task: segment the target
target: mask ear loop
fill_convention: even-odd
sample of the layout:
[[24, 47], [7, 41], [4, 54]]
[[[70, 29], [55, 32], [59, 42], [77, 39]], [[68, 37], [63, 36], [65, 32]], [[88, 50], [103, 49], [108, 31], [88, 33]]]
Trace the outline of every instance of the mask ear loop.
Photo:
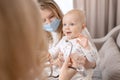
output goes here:
[[82, 24], [82, 28], [83, 30], [86, 26], [86, 24]]

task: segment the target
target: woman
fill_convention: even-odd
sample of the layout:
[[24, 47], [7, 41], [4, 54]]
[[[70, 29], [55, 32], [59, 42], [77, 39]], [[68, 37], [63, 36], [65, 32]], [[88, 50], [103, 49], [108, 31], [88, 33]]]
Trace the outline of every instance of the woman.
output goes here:
[[46, 54], [43, 52], [47, 51], [47, 47], [46, 40], [42, 35], [39, 34], [45, 34], [40, 26], [42, 26], [41, 23], [41, 18], [39, 10], [39, 8], [34, 0], [0, 0], [0, 80], [37, 80], [41, 79], [43, 80], [45, 79], [42, 79], [42, 75], [45, 59]]
[[55, 47], [55, 46], [59, 41], [62, 37], [63, 36], [62, 27], [62, 21], [61, 21], [63, 17], [63, 15], [60, 9], [56, 3], [52, 0], [38, 0], [40, 8], [40, 11], [42, 18], [44, 25], [43, 23], [43, 28], [46, 32], [48, 37], [49, 43], [49, 48], [54, 47]]
[[[42, 17], [43, 23], [43, 28], [47, 34], [47, 36], [49, 43], [48, 41], [49, 46], [49, 50], [48, 48], [49, 54], [51, 50], [54, 46], [55, 48], [57, 44], [62, 37], [63, 36], [62, 27], [62, 20], [63, 16], [62, 12], [59, 7], [54, 0], [38, 0], [38, 1], [40, 8], [40, 12]], [[51, 73], [47, 74], [53, 77], [58, 77], [58, 73], [60, 72], [56, 69], [54, 69], [52, 70], [53, 65], [52, 67], [51, 65], [51, 71], [48, 71]], [[55, 65], [57, 66], [61, 66], [62, 62], [57, 58], [51, 61], [51, 63]], [[56, 68], [55, 66], [53, 67]]]

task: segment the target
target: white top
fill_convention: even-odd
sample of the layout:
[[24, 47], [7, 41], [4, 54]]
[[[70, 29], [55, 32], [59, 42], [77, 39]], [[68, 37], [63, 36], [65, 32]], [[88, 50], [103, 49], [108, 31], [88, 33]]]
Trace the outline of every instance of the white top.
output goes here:
[[90, 49], [89, 50], [82, 47], [77, 41], [81, 39], [78, 38], [72, 39], [68, 41], [67, 42], [67, 38], [65, 35], [56, 46], [51, 48], [50, 50], [49, 48], [49, 51], [51, 55], [53, 58], [57, 58], [57, 54], [58, 56], [59, 52], [62, 52], [64, 56], [64, 59], [66, 59], [67, 55], [68, 57], [70, 53], [74, 53], [81, 54], [85, 55], [87, 59], [91, 62], [96, 61], [97, 55], [96, 56], [97, 52], [96, 49], [93, 48], [91, 43], [90, 42], [89, 40], [88, 43], [90, 45]]
[[56, 46], [58, 42], [59, 41], [58, 36], [56, 32], [51, 32], [51, 35], [53, 39], [53, 43], [51, 44], [49, 44], [49, 49]]

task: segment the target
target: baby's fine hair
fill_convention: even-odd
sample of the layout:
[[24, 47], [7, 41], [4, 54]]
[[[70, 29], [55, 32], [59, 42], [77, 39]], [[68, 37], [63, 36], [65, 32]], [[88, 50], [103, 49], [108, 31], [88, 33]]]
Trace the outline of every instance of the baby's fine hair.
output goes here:
[[83, 10], [75, 9], [73, 9], [69, 11], [64, 15], [73, 14], [74, 14], [78, 16], [80, 16], [76, 18], [80, 18], [81, 22], [81, 23], [85, 24], [86, 20], [85, 14]]

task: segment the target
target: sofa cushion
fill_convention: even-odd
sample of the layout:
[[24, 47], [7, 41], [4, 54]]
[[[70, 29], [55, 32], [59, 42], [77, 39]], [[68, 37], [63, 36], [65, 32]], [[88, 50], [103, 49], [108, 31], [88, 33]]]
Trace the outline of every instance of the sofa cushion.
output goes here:
[[103, 45], [99, 52], [100, 56], [100, 62], [99, 66], [102, 73], [102, 80], [120, 80], [120, 75], [119, 77], [120, 73], [120, 54], [119, 49], [118, 49], [116, 44], [114, 40], [112, 39], [114, 38], [109, 38]]
[[93, 80], [102, 80], [102, 73], [99, 67], [100, 66], [96, 66], [96, 67], [93, 72], [92, 79]]
[[120, 50], [120, 31], [119, 33], [116, 41], [119, 48]]

